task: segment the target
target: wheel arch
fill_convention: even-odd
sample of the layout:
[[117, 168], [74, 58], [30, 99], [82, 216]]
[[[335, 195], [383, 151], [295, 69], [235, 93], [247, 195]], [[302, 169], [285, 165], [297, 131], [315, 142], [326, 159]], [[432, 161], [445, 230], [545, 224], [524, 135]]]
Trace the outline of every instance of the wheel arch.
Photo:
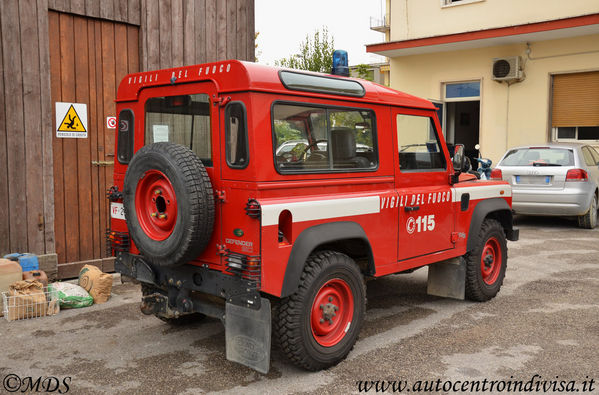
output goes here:
[[467, 251], [472, 251], [480, 240], [478, 230], [486, 218], [493, 218], [500, 222], [504, 230], [507, 240], [518, 241], [519, 231], [513, 227], [513, 216], [512, 211], [507, 201], [501, 198], [493, 198], [479, 202], [474, 209], [471, 219], [468, 235], [467, 246]]
[[302, 231], [295, 241], [286, 266], [281, 292], [281, 297], [289, 296], [297, 290], [302, 272], [309, 255], [316, 251], [325, 250], [332, 250], [346, 254], [358, 262], [362, 272], [369, 275], [374, 275], [375, 268], [371, 245], [362, 226], [355, 222], [349, 221], [340, 221], [313, 226]]

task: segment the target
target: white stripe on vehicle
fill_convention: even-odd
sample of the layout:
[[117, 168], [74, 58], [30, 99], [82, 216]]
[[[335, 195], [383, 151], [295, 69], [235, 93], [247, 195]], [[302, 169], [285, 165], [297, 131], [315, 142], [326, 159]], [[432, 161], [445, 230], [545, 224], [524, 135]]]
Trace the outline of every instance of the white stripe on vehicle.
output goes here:
[[455, 188], [454, 202], [458, 202], [461, 201], [461, 197], [463, 194], [470, 193], [470, 200], [486, 199], [500, 197], [498, 198], [512, 197], [512, 191], [510, 186], [506, 184], [502, 185], [489, 185], [483, 186], [463, 187]]
[[380, 212], [380, 196], [368, 196], [366, 197], [307, 201], [289, 203], [273, 204], [262, 204], [262, 226], [276, 225], [279, 221], [279, 216], [282, 211], [289, 210], [292, 215], [294, 223], [307, 221], [320, 220], [370, 214], [376, 214]]

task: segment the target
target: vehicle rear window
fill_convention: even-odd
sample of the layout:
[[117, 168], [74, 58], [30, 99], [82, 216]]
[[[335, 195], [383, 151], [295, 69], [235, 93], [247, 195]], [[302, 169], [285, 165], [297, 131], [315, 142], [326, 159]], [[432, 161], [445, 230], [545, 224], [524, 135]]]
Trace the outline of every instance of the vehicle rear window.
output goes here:
[[157, 142], [171, 142], [183, 145], [191, 149], [202, 161], [205, 166], [212, 166], [211, 143], [210, 103], [208, 94], [196, 94], [161, 97], [156, 97], [148, 99], [145, 105], [145, 145]]
[[275, 163], [278, 171], [282, 173], [314, 172], [359, 171], [376, 169], [378, 164], [378, 158], [376, 146], [375, 116], [373, 110], [303, 105], [285, 104], [278, 103], [273, 106], [273, 147], [275, 154]]
[[504, 166], [574, 166], [574, 156], [572, 150], [564, 148], [548, 148], [542, 147], [536, 148], [533, 147], [529, 148], [522, 148], [510, 150], [506, 155], [499, 165]]

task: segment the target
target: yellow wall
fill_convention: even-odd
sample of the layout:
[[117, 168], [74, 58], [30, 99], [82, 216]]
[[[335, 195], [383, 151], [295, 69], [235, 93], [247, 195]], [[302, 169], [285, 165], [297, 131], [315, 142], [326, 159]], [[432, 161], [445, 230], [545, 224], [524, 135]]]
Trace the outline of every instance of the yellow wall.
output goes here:
[[434, 36], [508, 26], [524, 24], [591, 14], [599, 12], [599, 0], [465, 0], [450, 6], [442, 6], [443, 0], [390, 0], [390, 34], [389, 41], [394, 41]]
[[[390, 58], [390, 83], [392, 88], [432, 100], [442, 100], [442, 83], [476, 80], [481, 80], [480, 142], [482, 154], [497, 163], [507, 148], [524, 144], [544, 143], [550, 140], [550, 126], [549, 122], [551, 73], [599, 70], [599, 35], [593, 35], [573, 38], [531, 43], [531, 59], [527, 59], [525, 44], [491, 47], [468, 50]], [[524, 71], [527, 79], [509, 86], [492, 80], [492, 58], [520, 55], [525, 62]], [[594, 50], [592, 53], [576, 55], [562, 55]], [[560, 55], [539, 60], [535, 58]], [[583, 2], [571, 0], [572, 4]], [[432, 0], [421, 0], [428, 3]], [[488, 4], [494, 1], [486, 0]], [[507, 2], [512, 0], [501, 0]]]

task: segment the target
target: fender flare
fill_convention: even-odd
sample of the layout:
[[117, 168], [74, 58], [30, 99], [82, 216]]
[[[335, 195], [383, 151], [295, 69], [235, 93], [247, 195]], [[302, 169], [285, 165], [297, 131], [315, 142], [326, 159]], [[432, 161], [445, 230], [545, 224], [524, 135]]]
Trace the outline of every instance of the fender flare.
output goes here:
[[327, 243], [351, 239], [358, 239], [363, 241], [368, 247], [369, 263], [369, 269], [374, 275], [374, 261], [372, 253], [372, 248], [364, 230], [358, 223], [349, 221], [327, 223], [313, 226], [302, 231], [295, 241], [290, 254], [285, 271], [281, 292], [281, 298], [291, 295], [297, 290], [306, 261], [311, 253], [319, 246]]
[[496, 213], [496, 216], [502, 225], [506, 234], [507, 239], [514, 241], [518, 240], [518, 229], [513, 229], [513, 217], [511, 208], [507, 202], [507, 201], [501, 198], [493, 198], [485, 200], [479, 202], [474, 209], [471, 219], [468, 235], [467, 246], [467, 251], [471, 251], [476, 246], [479, 241], [478, 229], [481, 227], [482, 223], [487, 216], [492, 213]]

